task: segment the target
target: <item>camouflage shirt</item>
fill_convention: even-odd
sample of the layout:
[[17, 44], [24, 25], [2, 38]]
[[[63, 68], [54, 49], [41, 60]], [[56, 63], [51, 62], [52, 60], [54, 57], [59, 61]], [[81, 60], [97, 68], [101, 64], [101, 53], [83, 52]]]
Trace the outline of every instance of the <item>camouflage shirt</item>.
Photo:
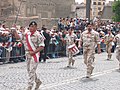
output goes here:
[[107, 34], [104, 36], [105, 44], [106, 44], [109, 45], [107, 44], [112, 45], [112, 41], [109, 42], [110, 39], [114, 38], [114, 36], [111, 32], [111, 34]]
[[94, 49], [96, 44], [100, 44], [100, 42], [99, 33], [93, 30], [92, 30], [90, 34], [89, 35], [88, 30], [84, 31], [81, 35], [81, 40], [83, 43], [83, 47], [86, 47], [92, 49], [90, 48]]
[[[40, 35], [40, 32], [36, 31], [33, 35], [29, 36], [31, 37], [31, 40], [33, 44], [36, 48], [36, 49], [41, 46], [45, 46], [44, 43], [44, 37], [41, 33]], [[27, 34], [24, 34], [23, 36], [23, 40], [22, 40], [24, 44], [26, 52], [27, 51], [29, 51], [27, 44], [25, 35]], [[27, 31], [27, 33], [28, 33], [28, 32]]]
[[74, 43], [77, 38], [76, 34], [72, 33], [71, 35], [67, 34], [64, 39], [66, 40], [66, 45], [68, 46], [74, 44]]
[[118, 34], [115, 36], [115, 40], [117, 41], [117, 47], [119, 47], [120, 49], [120, 34]]

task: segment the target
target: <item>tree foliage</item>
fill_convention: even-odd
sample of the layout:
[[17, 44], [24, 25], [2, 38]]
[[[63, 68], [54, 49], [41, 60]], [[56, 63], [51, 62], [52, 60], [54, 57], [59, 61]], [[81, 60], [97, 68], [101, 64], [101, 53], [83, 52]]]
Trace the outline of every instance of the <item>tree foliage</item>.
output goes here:
[[113, 5], [112, 8], [112, 9], [115, 14], [113, 18], [114, 21], [119, 22], [120, 22], [120, 0], [116, 0]]

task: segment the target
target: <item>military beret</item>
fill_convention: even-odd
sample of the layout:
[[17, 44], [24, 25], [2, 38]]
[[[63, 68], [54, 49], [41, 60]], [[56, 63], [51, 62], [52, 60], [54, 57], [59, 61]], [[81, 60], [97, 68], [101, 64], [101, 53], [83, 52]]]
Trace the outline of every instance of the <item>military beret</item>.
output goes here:
[[30, 21], [29, 28], [32, 24], [33, 25], [37, 26], [37, 23], [34, 21], [32, 21], [31, 23]]

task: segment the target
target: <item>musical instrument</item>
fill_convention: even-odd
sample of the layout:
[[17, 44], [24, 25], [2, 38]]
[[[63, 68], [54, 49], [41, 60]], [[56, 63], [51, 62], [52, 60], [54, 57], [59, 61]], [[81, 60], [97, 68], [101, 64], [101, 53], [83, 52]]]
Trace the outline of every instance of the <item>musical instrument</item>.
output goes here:
[[75, 44], [71, 44], [73, 45], [68, 46], [69, 51], [74, 55], [75, 55], [79, 53], [79, 50]]

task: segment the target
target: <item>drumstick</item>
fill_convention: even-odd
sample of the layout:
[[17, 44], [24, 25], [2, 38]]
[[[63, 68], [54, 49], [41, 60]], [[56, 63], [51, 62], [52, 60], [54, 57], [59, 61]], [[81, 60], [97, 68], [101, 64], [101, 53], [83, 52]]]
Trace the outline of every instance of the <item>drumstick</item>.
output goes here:
[[17, 22], [20, 11], [20, 10], [23, 0], [21, 0], [20, 4], [17, 15], [16, 16], [14, 24], [16, 24], [16, 22]]

